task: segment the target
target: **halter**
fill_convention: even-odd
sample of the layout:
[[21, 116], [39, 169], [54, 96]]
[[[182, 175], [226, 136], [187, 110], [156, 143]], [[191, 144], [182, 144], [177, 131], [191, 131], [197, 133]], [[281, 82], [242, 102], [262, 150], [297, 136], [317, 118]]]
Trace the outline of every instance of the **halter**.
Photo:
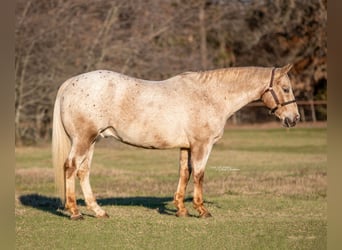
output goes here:
[[270, 83], [268, 89], [261, 95], [261, 99], [265, 93], [269, 92], [271, 93], [276, 104], [276, 107], [270, 109], [270, 114], [274, 114], [277, 109], [281, 107], [285, 106], [289, 104], [297, 102], [296, 101], [294, 98], [293, 100], [281, 103], [280, 102], [274, 90], [273, 89], [273, 83], [275, 71], [276, 68], [273, 68], [272, 70]]

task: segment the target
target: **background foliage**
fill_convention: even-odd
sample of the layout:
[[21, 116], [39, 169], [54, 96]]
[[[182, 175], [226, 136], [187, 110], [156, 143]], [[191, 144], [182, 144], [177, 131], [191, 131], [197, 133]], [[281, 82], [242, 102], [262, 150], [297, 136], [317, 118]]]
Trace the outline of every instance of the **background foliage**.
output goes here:
[[[292, 75], [297, 100], [326, 100], [327, 69], [327, 0], [302, 1], [296, 0], [261, 0], [257, 1], [245, 0], [192, 0], [188, 1], [172, 0], [159, 1], [155, 0], [138, 1], [132, 0], [75, 0], [71, 1], [63, 0], [17, 0], [16, 17], [15, 72], [16, 76], [15, 109], [16, 143], [34, 143], [40, 140], [48, 140], [54, 99], [58, 88], [65, 80], [76, 74], [97, 69], [108, 69], [141, 78], [159, 80], [186, 71], [193, 71], [235, 66], [281, 66], [291, 62], [295, 65]], [[262, 116], [254, 115], [251, 119], [255, 121]]]

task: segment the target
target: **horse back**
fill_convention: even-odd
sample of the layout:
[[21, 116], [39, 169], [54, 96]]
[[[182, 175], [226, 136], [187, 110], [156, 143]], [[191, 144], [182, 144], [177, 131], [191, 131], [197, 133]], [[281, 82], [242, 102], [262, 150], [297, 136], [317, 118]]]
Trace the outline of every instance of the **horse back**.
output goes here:
[[142, 80], [133, 78], [113, 72], [107, 71], [94, 71], [74, 77], [65, 82], [61, 100], [62, 119], [68, 134], [72, 137], [81, 137], [84, 132], [88, 136], [96, 134], [99, 135], [112, 136], [124, 142], [138, 146], [150, 148], [158, 148], [189, 147], [189, 142], [187, 136], [186, 130], [189, 119], [189, 115], [185, 107], [184, 94], [184, 90], [180, 90], [177, 86], [177, 82], [170, 83], [166, 81], [156, 82]]

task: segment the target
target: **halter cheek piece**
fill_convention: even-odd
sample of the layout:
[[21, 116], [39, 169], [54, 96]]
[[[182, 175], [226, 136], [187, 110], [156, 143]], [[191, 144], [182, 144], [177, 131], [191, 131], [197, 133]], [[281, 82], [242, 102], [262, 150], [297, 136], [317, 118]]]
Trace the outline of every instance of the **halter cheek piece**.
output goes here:
[[272, 70], [270, 83], [268, 89], [261, 95], [261, 99], [265, 93], [270, 92], [273, 97], [274, 101], [275, 101], [276, 105], [275, 107], [270, 109], [270, 114], [274, 114], [277, 109], [283, 106], [285, 106], [289, 104], [297, 102], [296, 101], [294, 98], [293, 100], [281, 103], [280, 102], [274, 90], [273, 89], [273, 83], [275, 71], [275, 68], [272, 69]]

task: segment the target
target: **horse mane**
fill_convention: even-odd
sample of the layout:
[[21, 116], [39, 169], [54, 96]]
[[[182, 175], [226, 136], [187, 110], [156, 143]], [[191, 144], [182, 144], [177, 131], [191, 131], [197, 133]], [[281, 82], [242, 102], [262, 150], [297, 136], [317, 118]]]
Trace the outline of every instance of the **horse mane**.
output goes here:
[[225, 68], [203, 71], [185, 72], [178, 75], [183, 78], [188, 78], [188, 77], [192, 78], [198, 82], [205, 83], [214, 82], [212, 83], [222, 82], [247, 83], [256, 77], [259, 78], [258, 81], [263, 81], [270, 77], [270, 72], [271, 68], [259, 67], [232, 67], [230, 68]]

